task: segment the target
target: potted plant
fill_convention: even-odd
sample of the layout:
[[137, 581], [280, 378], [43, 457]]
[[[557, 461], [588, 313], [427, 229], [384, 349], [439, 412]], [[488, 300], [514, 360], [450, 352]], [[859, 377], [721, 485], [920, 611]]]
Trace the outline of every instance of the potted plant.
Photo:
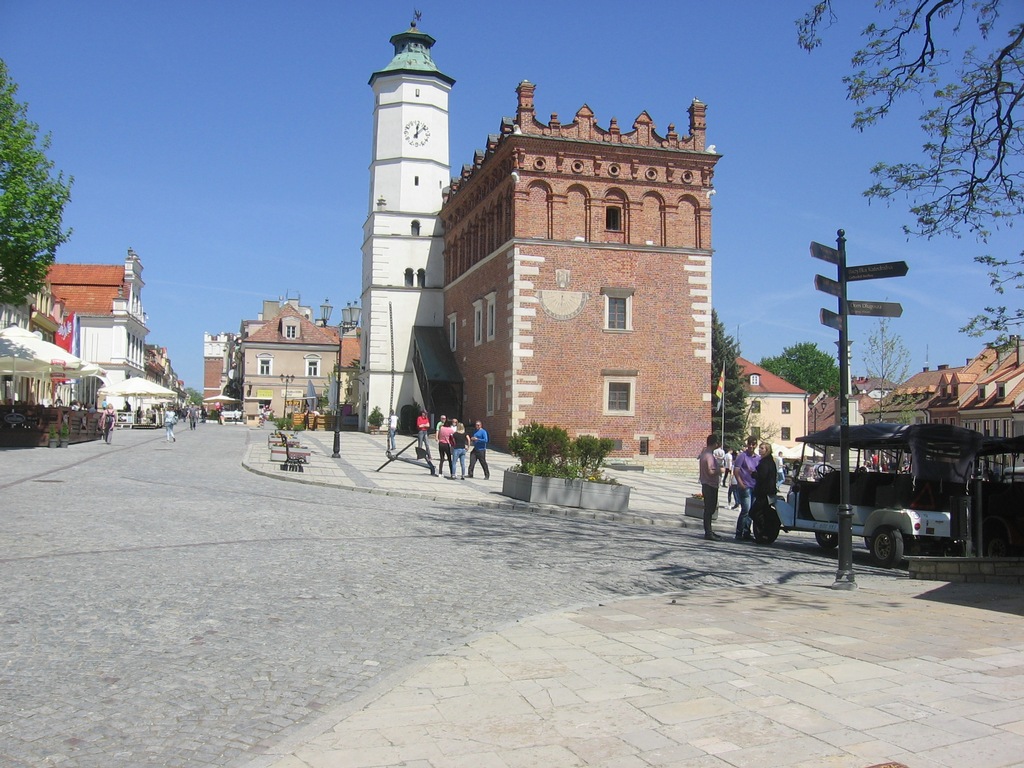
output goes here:
[[57, 448], [59, 444], [57, 427], [54, 425], [49, 426], [48, 443], [48, 448]]
[[531, 502], [598, 510], [627, 511], [630, 489], [604, 477], [601, 467], [614, 445], [610, 439], [584, 435], [571, 440], [564, 429], [534, 423], [521, 429], [509, 440], [509, 451], [521, 462], [505, 472], [502, 493], [513, 498]]
[[63, 423], [60, 429], [60, 438], [59, 443], [60, 447], [68, 447], [69, 443], [70, 435], [70, 428], [68, 423]]
[[367, 422], [373, 431], [379, 431], [384, 421], [384, 416], [379, 406], [375, 406], [367, 418]]
[[[685, 516], [703, 519], [704, 509], [704, 498], [702, 494], [698, 493], [686, 498], [684, 504], [684, 514]], [[718, 516], [718, 508], [713, 511], [712, 520], [717, 520]]]

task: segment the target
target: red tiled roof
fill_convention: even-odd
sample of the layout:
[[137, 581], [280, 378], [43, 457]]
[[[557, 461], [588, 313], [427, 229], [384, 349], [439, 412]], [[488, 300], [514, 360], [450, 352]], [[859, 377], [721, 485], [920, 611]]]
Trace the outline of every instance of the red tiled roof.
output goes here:
[[124, 266], [118, 265], [67, 264], [54, 264], [50, 267], [48, 278], [55, 296], [65, 301], [68, 311], [86, 314], [112, 314], [114, 301], [118, 296], [118, 291], [124, 286]]
[[[744, 379], [744, 385], [749, 392], [763, 394], [807, 394], [805, 391], [774, 374], [739, 356], [737, 362], [741, 369], [741, 373]], [[760, 383], [756, 386], [751, 386], [749, 377], [753, 374], [758, 374]]]
[[[300, 346], [319, 345], [338, 346], [338, 333], [336, 328], [318, 326], [306, 319], [299, 311], [289, 304], [285, 304], [281, 308], [279, 313], [250, 335], [246, 341], [252, 343], [280, 343]], [[281, 320], [288, 316], [298, 318], [300, 327], [298, 338], [286, 338], [281, 331]]]

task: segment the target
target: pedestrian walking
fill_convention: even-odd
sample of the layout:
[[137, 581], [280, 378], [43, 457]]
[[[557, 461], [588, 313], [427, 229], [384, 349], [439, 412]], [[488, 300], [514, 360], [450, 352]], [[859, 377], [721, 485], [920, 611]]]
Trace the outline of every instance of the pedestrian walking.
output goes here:
[[465, 431], [464, 424], [458, 423], [452, 436], [453, 456], [453, 464], [458, 463], [460, 467], [460, 479], [465, 481], [466, 475], [466, 456], [469, 439]]
[[722, 469], [714, 454], [715, 449], [719, 447], [719, 441], [716, 435], [712, 434], [706, 438], [706, 445], [698, 457], [699, 465], [699, 476], [702, 489], [704, 512], [703, 516], [704, 536], [706, 540], [717, 541], [723, 538], [712, 531], [712, 518], [717, 510], [719, 487]]
[[760, 459], [756, 453], [757, 447], [757, 439], [751, 435], [747, 440], [745, 450], [738, 455], [734, 463], [733, 471], [737, 481], [737, 488], [734, 494], [738, 501], [740, 510], [737, 518], [735, 536], [737, 540], [752, 539], [750, 513], [756, 469]]
[[393, 408], [391, 409], [388, 422], [388, 454], [392, 453], [396, 451], [396, 437], [398, 425], [398, 417]]
[[189, 407], [188, 411], [188, 415], [190, 430], [195, 430], [197, 427], [198, 419], [199, 415], [197, 406], [193, 404]]
[[417, 428], [417, 458], [424, 459], [427, 463], [432, 476], [436, 473], [431, 457], [428, 438], [430, 429], [430, 420], [425, 410], [418, 416], [416, 424]]
[[449, 479], [454, 479], [454, 467], [452, 447], [452, 437], [455, 431], [450, 422], [446, 422], [438, 430], [439, 460], [438, 476], [443, 478], [443, 471], [447, 459], [447, 464], [449, 468]]
[[468, 477], [473, 479], [475, 465], [479, 463], [484, 473], [484, 480], [489, 479], [489, 470], [486, 458], [486, 452], [489, 440], [489, 436], [487, 432], [483, 427], [482, 422], [476, 420], [475, 425], [476, 431], [471, 435], [472, 448], [470, 459]]
[[169, 442], [175, 442], [174, 427], [177, 422], [177, 415], [173, 408], [166, 408], [164, 418], [166, 441]]
[[112, 403], [105, 403], [100, 416], [100, 429], [105, 443], [110, 444], [112, 440], [113, 429], [116, 424], [117, 416], [116, 412]]

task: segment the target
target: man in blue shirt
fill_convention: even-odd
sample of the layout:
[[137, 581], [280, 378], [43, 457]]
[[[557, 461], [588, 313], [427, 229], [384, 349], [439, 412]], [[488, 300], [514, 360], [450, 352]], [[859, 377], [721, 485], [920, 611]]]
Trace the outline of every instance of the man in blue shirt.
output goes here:
[[488, 433], [482, 426], [481, 421], [476, 421], [475, 424], [476, 431], [472, 434], [471, 439], [473, 447], [471, 453], [468, 477], [473, 478], [474, 467], [479, 462], [484, 473], [484, 480], [489, 479], [489, 470], [486, 459], [486, 451], [489, 439]]
[[753, 435], [747, 438], [746, 449], [737, 456], [733, 464], [733, 472], [737, 482], [735, 497], [738, 501], [740, 509], [736, 525], [736, 540], [752, 539], [750, 511], [752, 499], [752, 493], [755, 483], [755, 474], [760, 458], [756, 453], [757, 447], [757, 440]]

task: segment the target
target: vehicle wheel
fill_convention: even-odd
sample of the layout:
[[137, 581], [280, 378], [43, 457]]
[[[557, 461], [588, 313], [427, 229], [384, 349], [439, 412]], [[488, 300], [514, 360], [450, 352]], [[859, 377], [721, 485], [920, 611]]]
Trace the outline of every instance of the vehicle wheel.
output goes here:
[[[752, 520], [752, 531], [756, 542], [762, 544], [771, 544], [778, 539], [780, 527], [775, 521], [759, 522], [756, 520]], [[767, 517], [774, 517], [772, 514]]]
[[1006, 531], [999, 525], [987, 525], [984, 530], [985, 544], [985, 557], [1010, 557], [1013, 553], [1013, 549], [1007, 539]]
[[894, 568], [902, 561], [904, 553], [904, 544], [901, 532], [893, 527], [886, 526], [878, 529], [871, 539], [871, 555], [877, 565], [884, 568]]
[[815, 533], [815, 538], [818, 545], [822, 548], [828, 550], [834, 550], [838, 545], [838, 534], [833, 532], [825, 532], [819, 531]]

